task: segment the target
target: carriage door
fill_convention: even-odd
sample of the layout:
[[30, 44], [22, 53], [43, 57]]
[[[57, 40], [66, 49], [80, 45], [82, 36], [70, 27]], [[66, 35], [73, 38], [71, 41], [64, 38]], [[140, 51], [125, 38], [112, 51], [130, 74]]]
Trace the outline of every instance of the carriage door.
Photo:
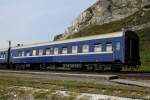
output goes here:
[[121, 45], [120, 41], [117, 41], [115, 42], [113, 48], [114, 46], [113, 51], [113, 61], [120, 61], [121, 59], [120, 58], [122, 54], [120, 53], [122, 53], [121, 50]]
[[133, 50], [133, 42], [130, 38], [129, 43], [130, 44], [129, 47], [130, 51], [129, 52], [129, 60], [132, 61], [132, 57], [133, 53], [132, 54]]
[[130, 47], [129, 58], [130, 62], [134, 63], [132, 64], [137, 63], [138, 60], [139, 62], [139, 45], [138, 47], [139, 43], [138, 45], [139, 42], [138, 41], [134, 39], [130, 39]]

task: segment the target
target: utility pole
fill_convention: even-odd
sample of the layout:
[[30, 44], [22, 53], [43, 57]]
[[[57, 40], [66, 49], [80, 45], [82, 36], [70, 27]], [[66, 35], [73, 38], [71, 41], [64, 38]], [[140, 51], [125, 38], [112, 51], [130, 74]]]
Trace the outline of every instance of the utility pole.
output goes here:
[[10, 68], [10, 64], [11, 54], [11, 41], [9, 39], [8, 43], [9, 43], [8, 51], [7, 60], [7, 65], [8, 63], [7, 67]]

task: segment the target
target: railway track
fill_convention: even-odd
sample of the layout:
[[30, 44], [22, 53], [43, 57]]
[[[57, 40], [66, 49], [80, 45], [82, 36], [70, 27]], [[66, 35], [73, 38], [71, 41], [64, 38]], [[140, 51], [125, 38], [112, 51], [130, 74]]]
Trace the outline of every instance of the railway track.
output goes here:
[[14, 72], [18, 73], [15, 71], [18, 71], [20, 75], [22, 72], [22, 74], [26, 73], [27, 75], [29, 71], [29, 73], [34, 73], [38, 74], [38, 73], [40, 74], [41, 73], [45, 74], [43, 73], [56, 73], [60, 74], [58, 73], [64, 74], [62, 73], [66, 74], [70, 74], [85, 75], [92, 75], [90, 76], [97, 75], [107, 75], [105, 76], [115, 75], [119, 77], [120, 78], [124, 78], [122, 79], [126, 78], [124, 79], [128, 78], [127, 79], [131, 78], [135, 79], [150, 80], [150, 72], [133, 72], [129, 71], [115, 72], [105, 71], [101, 72], [97, 72], [83, 71], [52, 71], [38, 70], [0, 70], [0, 72], [3, 71], [7, 72], [11, 72], [16, 73]]
[[22, 76], [33, 77], [40, 79], [56, 80], [62, 80], [77, 81], [94, 83], [112, 85], [118, 84], [129, 85], [137, 86], [150, 88], [149, 81], [150, 83], [150, 73], [142, 73], [138, 72], [134, 73], [128, 72], [121, 72], [117, 73], [109, 72], [91, 72], [68, 71], [48, 71], [30, 70], [20, 70], [22, 71], [16, 70], [0, 70], [0, 75]]

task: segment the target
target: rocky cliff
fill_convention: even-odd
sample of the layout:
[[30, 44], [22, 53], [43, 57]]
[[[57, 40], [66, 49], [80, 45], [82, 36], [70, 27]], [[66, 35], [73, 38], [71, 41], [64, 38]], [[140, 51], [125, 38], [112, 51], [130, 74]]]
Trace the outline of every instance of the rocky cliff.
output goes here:
[[[146, 11], [149, 11], [150, 9], [150, 0], [97, 0], [97, 2], [83, 12], [82, 12], [80, 16], [79, 16], [73, 21], [72, 25], [67, 28], [64, 33], [65, 34], [60, 35], [55, 38], [55, 40], [60, 40], [68, 38], [72, 38], [74, 37], [73, 35], [82, 30], [90, 26], [95, 25], [104, 25], [104, 24], [116, 21], [119, 21], [124, 19], [130, 16], [134, 15], [135, 17], [135, 19], [131, 20], [134, 21], [136, 23], [136, 17], [140, 17], [145, 16]], [[148, 24], [149, 27], [150, 25], [150, 23], [143, 23], [144, 25], [140, 27], [133, 25], [132, 26], [135, 30], [144, 26], [148, 27], [147, 26], [146, 24]], [[124, 23], [124, 26], [121, 28], [125, 28], [130, 27], [131, 29], [131, 25], [128, 25], [128, 23]], [[140, 14], [136, 16], [134, 14], [136, 13], [140, 13]], [[82, 34], [84, 34], [83, 32]]]

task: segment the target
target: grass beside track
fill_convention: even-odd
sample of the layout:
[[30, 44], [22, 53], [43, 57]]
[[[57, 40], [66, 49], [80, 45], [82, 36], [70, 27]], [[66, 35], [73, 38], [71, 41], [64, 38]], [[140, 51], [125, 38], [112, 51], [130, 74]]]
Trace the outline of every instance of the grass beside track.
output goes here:
[[[52, 91], [58, 90], [65, 91], [70, 91], [76, 93], [93, 93], [110, 95], [117, 96], [127, 97], [136, 98], [140, 98], [150, 94], [150, 88], [136, 87], [117, 85], [110, 85], [98, 84], [81, 82], [73, 81], [54, 80], [44, 80], [37, 78], [28, 77], [22, 76], [12, 76], [11, 74], [9, 75], [0, 75], [0, 100], [9, 100], [17, 96], [31, 96], [31, 93], [34, 98], [39, 98], [36, 100], [42, 100], [46, 98], [47, 98], [50, 100], [74, 100], [74, 99], [77, 94], [71, 94], [71, 96], [69, 97], [61, 97], [60, 95], [52, 94]], [[41, 91], [37, 91], [33, 93], [31, 90], [27, 91], [22, 89], [18, 89], [18, 87], [29, 87], [35, 89], [41, 89]], [[48, 90], [49, 91], [44, 91], [44, 90]], [[85, 100], [89, 100], [87, 99], [82, 99]]]

